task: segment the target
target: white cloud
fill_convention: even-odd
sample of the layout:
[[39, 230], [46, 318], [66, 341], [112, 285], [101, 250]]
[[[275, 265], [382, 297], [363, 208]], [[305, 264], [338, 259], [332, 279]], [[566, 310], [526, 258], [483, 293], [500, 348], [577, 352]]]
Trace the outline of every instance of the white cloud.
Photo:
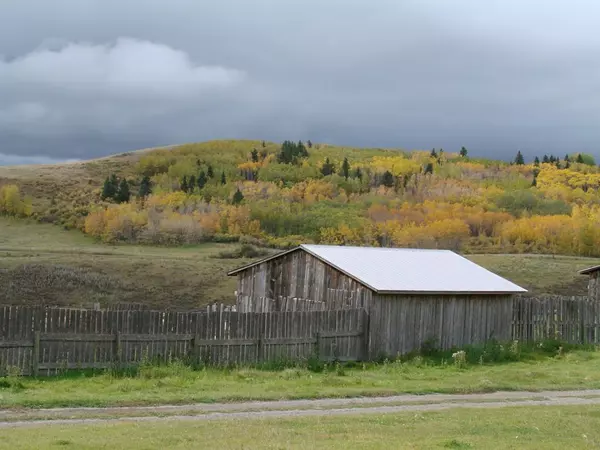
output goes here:
[[0, 153], [0, 166], [18, 165], [41, 164], [48, 164], [76, 162], [78, 160], [72, 159], [65, 160], [57, 159], [45, 156], [22, 156], [6, 154]]
[[83, 95], [140, 96], [144, 98], [155, 98], [192, 97], [207, 90], [232, 87], [244, 80], [244, 73], [238, 70], [217, 66], [204, 66], [195, 64], [185, 52], [157, 43], [120, 37], [114, 44], [99, 45], [87, 43], [69, 43], [56, 50], [47, 47], [43, 47], [26, 55], [10, 61], [0, 61], [0, 84], [5, 85], [16, 85], [35, 90], [51, 88], [54, 93], [75, 93], [79, 96]]

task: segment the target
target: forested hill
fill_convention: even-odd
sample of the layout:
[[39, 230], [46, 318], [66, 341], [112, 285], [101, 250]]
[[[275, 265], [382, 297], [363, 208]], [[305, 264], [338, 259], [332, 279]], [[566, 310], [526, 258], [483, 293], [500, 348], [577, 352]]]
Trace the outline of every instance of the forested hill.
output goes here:
[[106, 242], [120, 241], [171, 245], [238, 239], [282, 248], [302, 242], [447, 248], [470, 252], [524, 252], [600, 256], [600, 170], [591, 156], [582, 154], [560, 156], [541, 155], [534, 161], [525, 161], [519, 152], [511, 163], [480, 159], [464, 148], [454, 153], [439, 149], [410, 152], [390, 149], [350, 148], [295, 142], [273, 143], [257, 141], [216, 141], [131, 153], [87, 162], [49, 166], [0, 167], [0, 214], [22, 216], [79, 229]]

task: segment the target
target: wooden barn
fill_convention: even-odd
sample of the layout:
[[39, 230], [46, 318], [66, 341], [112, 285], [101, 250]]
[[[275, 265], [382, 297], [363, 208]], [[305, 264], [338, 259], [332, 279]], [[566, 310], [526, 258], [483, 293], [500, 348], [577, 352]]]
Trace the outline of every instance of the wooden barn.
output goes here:
[[590, 300], [600, 301], [600, 265], [592, 267], [583, 270], [578, 273], [589, 276], [588, 293]]
[[490, 339], [507, 340], [511, 339], [512, 313], [512, 295], [526, 290], [451, 251], [310, 245], [303, 246], [272, 256], [229, 272], [229, 276], [238, 276], [238, 308], [243, 311], [257, 311], [298, 308], [320, 309], [365, 308], [369, 315], [369, 356], [374, 357], [380, 354], [393, 355], [407, 353], [428, 344], [442, 348], [460, 347]]

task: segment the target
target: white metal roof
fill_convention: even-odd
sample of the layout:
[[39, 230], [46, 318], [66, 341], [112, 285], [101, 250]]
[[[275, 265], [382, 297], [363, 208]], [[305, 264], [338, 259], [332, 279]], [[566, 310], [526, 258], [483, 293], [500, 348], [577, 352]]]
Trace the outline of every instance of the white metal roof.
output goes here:
[[579, 273], [584, 275], [586, 274], [590, 274], [596, 271], [600, 271], [600, 265], [598, 265], [582, 270], [580, 270]]
[[326, 262], [377, 292], [387, 293], [495, 293], [493, 294], [527, 292], [526, 290], [449, 250], [430, 250], [319, 245], [300, 245], [301, 248], [318, 258]]

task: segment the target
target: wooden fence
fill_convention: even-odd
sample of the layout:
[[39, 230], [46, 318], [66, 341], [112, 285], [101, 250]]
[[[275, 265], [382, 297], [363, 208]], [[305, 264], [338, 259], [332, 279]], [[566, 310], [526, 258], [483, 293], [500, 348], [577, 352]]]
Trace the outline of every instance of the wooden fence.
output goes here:
[[518, 296], [513, 299], [513, 307], [512, 333], [513, 339], [530, 342], [540, 341], [546, 339], [555, 339], [571, 343], [600, 344], [600, 302], [584, 297], [547, 296], [539, 297]]
[[363, 309], [351, 309], [335, 311], [311, 311], [252, 313], [243, 313], [227, 310], [222, 306], [218, 308], [211, 307], [202, 312], [125, 311], [91, 310], [62, 308], [0, 307], [0, 374], [13, 369], [23, 374], [40, 375], [54, 374], [66, 369], [99, 369], [135, 365], [145, 360], [172, 360], [185, 358], [191, 361], [213, 365], [249, 364], [280, 359], [303, 360], [317, 354], [323, 360], [360, 360], [366, 357], [367, 316]]

